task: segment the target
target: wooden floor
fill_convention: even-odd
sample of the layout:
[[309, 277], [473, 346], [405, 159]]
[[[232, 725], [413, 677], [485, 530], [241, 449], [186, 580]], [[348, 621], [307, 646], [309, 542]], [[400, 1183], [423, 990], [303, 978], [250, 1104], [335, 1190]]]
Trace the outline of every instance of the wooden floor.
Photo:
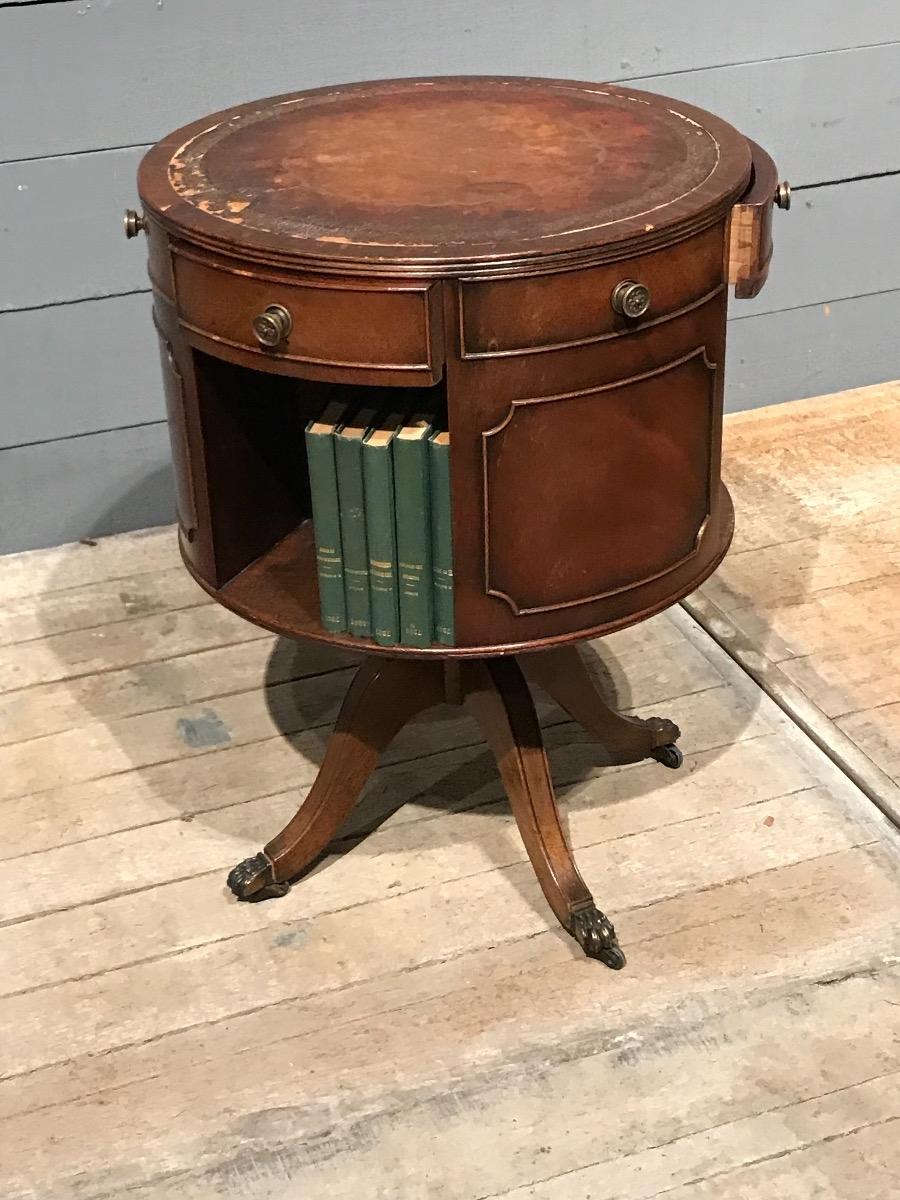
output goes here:
[[331, 858], [280, 901], [238, 905], [224, 890], [224, 872], [281, 824], [312, 779], [351, 664], [318, 647], [287, 646], [212, 605], [180, 568], [168, 529], [0, 560], [0, 807], [7, 883], [0, 901], [0, 1196], [51, 1200], [369, 1200], [651, 1200], [897, 1200], [900, 1175], [900, 834], [883, 814], [896, 781], [900, 604], [897, 442], [900, 389], [870, 391], [732, 419], [728, 462], [743, 526], [735, 553], [691, 609], [722, 645], [683, 607], [586, 649], [604, 685], [623, 707], [672, 717], [683, 727], [684, 769], [674, 773], [652, 763], [601, 771], [590, 739], [541, 702], [551, 760], [582, 871], [616, 924], [630, 961], [618, 975], [584, 958], [546, 910], [476, 729], [452, 709], [438, 710], [400, 736]]
[[734, 415], [726, 423], [724, 460], [738, 515], [738, 530], [732, 552], [716, 575], [687, 607], [755, 676], [896, 820], [900, 823], [900, 382]]

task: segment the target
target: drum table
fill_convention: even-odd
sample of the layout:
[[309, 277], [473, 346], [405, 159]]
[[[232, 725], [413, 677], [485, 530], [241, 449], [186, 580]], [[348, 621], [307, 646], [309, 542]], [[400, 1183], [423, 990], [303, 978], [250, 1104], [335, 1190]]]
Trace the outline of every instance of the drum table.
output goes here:
[[[127, 236], [146, 231], [174, 462], [180, 547], [187, 568], [216, 601], [286, 638], [311, 639], [363, 653], [312, 790], [293, 819], [262, 851], [233, 868], [227, 882], [241, 900], [280, 895], [334, 838], [391, 738], [413, 717], [439, 702], [466, 703], [492, 749], [528, 853], [551, 909], [588, 954], [617, 969], [626, 962], [613, 930], [578, 873], [561, 824], [528, 681], [536, 682], [597, 739], [597, 760], [610, 765], [652, 757], [672, 768], [682, 762], [672, 721], [619, 715], [600, 698], [576, 644], [643, 620], [694, 590], [718, 565], [732, 537], [733, 509], [719, 475], [727, 289], [753, 297], [765, 282], [771, 251], [771, 208], [790, 204], [768, 155], [726, 123], [685, 103], [613, 85], [541, 79], [471, 77], [400, 80], [332, 87], [266, 99], [206, 117], [158, 142], [139, 167], [140, 212], [126, 213]], [[411, 648], [329, 633], [321, 625], [303, 429], [336, 388], [375, 404], [444, 414], [449, 421], [456, 645]]]

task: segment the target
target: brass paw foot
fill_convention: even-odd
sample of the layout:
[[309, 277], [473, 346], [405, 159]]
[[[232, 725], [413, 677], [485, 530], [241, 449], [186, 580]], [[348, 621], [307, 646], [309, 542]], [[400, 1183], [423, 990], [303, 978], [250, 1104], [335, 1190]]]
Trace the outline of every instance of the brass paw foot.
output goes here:
[[661, 748], [674, 743], [681, 737], [681, 732], [678, 726], [672, 721], [666, 718], [656, 717], [649, 718], [638, 718], [643, 726], [654, 734], [654, 748]]
[[277, 882], [273, 878], [273, 863], [261, 852], [243, 861], [233, 868], [227, 878], [227, 886], [239, 900], [252, 900], [256, 901], [285, 895], [290, 889], [290, 884]]
[[571, 925], [571, 933], [579, 943], [587, 956], [597, 959], [615, 971], [622, 969], [626, 963], [626, 958], [619, 945], [613, 924], [594, 904], [572, 914]]

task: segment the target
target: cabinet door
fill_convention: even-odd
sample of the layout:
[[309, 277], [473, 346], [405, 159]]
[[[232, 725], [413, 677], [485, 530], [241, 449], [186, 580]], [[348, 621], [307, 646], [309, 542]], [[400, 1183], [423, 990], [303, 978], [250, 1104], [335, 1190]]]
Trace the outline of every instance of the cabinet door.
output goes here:
[[482, 434], [485, 590], [503, 600], [517, 616], [573, 609], [647, 583], [675, 569], [696, 553], [712, 506], [714, 419], [717, 405], [716, 370], [702, 346], [656, 369], [595, 388], [565, 394], [513, 400], [503, 420]]
[[190, 555], [192, 546], [197, 536], [198, 522], [191, 450], [185, 405], [184, 380], [175, 358], [172, 346], [164, 337], [160, 336], [160, 353], [175, 483], [176, 514], [186, 551]]

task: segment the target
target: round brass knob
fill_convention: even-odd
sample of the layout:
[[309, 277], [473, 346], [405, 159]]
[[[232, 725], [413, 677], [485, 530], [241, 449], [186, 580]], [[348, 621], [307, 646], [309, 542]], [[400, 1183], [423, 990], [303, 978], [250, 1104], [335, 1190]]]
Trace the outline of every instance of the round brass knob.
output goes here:
[[275, 348], [282, 344], [289, 336], [293, 325], [291, 316], [287, 309], [277, 304], [273, 304], [266, 307], [264, 311], [253, 318], [252, 327], [259, 344], [267, 348]]
[[126, 238], [131, 239], [137, 237], [141, 231], [145, 232], [147, 228], [147, 224], [143, 215], [132, 209], [126, 209], [124, 215], [124, 229]]
[[786, 181], [781, 181], [777, 186], [774, 197], [774, 202], [776, 206], [785, 211], [789, 210], [791, 206], [791, 185]]
[[633, 280], [625, 280], [616, 285], [612, 293], [611, 302], [613, 310], [623, 317], [636, 318], [642, 316], [648, 311], [650, 304], [650, 289], [645, 285]]

